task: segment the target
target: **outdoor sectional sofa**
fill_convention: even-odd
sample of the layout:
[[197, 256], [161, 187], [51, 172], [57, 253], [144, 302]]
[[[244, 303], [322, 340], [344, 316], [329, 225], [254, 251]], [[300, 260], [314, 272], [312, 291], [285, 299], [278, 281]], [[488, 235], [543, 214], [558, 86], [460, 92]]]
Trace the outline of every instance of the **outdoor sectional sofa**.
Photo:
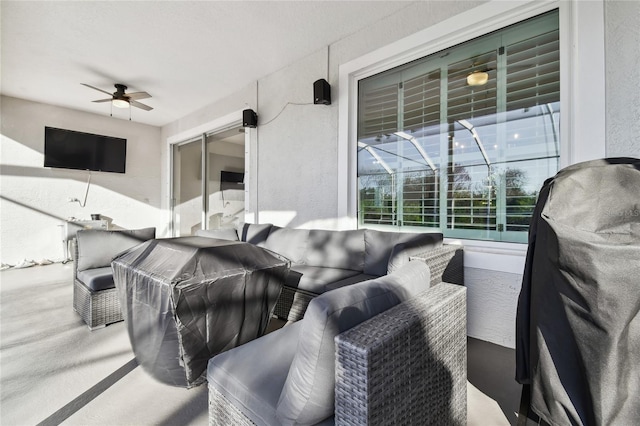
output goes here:
[[462, 245], [444, 245], [442, 233], [419, 233], [385, 232], [368, 229], [338, 231], [330, 230], [285, 228], [269, 224], [243, 224], [237, 229], [225, 229], [209, 231], [197, 231], [195, 235], [248, 242], [275, 252], [288, 258], [293, 263], [274, 312], [277, 317], [291, 321], [296, 321], [302, 318], [310, 301], [317, 296], [328, 291], [386, 275], [404, 265], [414, 256], [419, 257], [431, 267], [431, 284], [445, 281], [463, 285], [463, 264]]
[[415, 260], [384, 276], [326, 292], [311, 301], [303, 319], [210, 359], [207, 371], [209, 394], [209, 425], [386, 425], [399, 424], [444, 425], [466, 425], [466, 287], [443, 282], [430, 287], [429, 267], [423, 262]]

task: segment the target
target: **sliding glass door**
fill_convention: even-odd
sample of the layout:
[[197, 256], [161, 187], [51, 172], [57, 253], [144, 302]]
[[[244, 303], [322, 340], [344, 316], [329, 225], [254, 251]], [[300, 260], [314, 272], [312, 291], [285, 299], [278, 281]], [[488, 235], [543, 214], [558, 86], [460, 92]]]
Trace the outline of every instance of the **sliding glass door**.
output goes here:
[[172, 222], [173, 236], [185, 236], [192, 235], [197, 229], [201, 229], [203, 207], [201, 170], [203, 137], [179, 144], [173, 145], [173, 153]]
[[229, 129], [208, 133], [187, 141], [172, 146], [172, 236], [191, 236], [199, 229], [209, 229], [232, 228], [244, 220], [245, 203], [244, 178], [245, 167], [244, 128], [234, 127]]
[[243, 221], [245, 208], [244, 175], [245, 167], [244, 144], [245, 134], [243, 129], [236, 128], [226, 131], [206, 136], [206, 147], [207, 161], [206, 170], [207, 179], [206, 192], [208, 196], [204, 208], [206, 220], [206, 229], [234, 228], [239, 223]]

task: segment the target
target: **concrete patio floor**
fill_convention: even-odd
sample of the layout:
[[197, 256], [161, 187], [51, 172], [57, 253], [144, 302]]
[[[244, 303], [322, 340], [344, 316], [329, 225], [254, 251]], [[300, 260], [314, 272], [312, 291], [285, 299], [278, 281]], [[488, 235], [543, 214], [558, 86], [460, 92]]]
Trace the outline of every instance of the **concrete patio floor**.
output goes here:
[[[208, 423], [206, 385], [187, 390], [166, 385], [156, 381], [136, 364], [124, 323], [120, 322], [91, 332], [72, 309], [72, 265], [56, 263], [52, 265], [0, 271], [0, 425], [64, 424], [71, 425], [204, 425]], [[515, 366], [514, 350], [470, 338], [468, 349], [468, 425], [486, 426], [515, 424], [520, 388], [513, 378]], [[281, 325], [274, 321], [273, 328]]]

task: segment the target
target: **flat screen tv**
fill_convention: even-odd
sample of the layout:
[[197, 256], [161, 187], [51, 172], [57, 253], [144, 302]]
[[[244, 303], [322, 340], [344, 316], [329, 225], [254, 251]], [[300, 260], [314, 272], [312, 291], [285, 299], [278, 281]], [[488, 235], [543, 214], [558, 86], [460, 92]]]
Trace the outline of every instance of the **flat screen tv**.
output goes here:
[[221, 171], [221, 179], [220, 190], [234, 189], [239, 190], [244, 190], [244, 173], [239, 172]]
[[45, 127], [44, 166], [49, 167], [121, 173], [125, 173], [127, 140], [120, 138], [49, 127]]

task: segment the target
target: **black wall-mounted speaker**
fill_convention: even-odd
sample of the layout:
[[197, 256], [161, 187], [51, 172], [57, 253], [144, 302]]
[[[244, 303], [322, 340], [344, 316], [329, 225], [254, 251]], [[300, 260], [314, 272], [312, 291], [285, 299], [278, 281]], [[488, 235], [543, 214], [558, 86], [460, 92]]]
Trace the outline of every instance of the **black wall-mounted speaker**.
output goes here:
[[243, 127], [246, 127], [253, 128], [257, 127], [257, 120], [258, 118], [256, 113], [251, 109], [247, 109], [243, 110]]
[[318, 104], [331, 105], [331, 88], [328, 82], [324, 79], [320, 79], [314, 82], [314, 104]]

